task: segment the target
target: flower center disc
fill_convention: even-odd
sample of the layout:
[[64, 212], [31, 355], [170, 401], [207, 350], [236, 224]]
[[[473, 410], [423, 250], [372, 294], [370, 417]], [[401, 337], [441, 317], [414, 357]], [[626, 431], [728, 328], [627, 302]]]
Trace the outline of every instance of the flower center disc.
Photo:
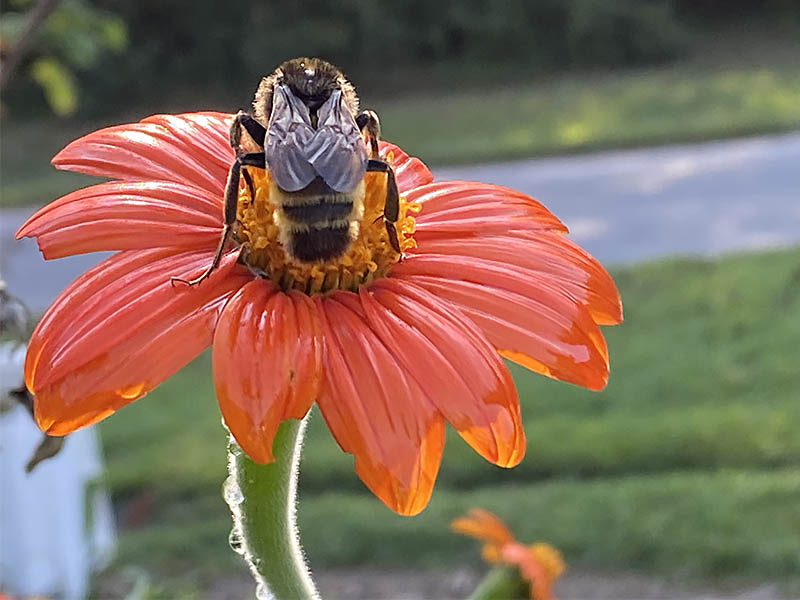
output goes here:
[[[256, 194], [252, 195], [243, 176], [240, 181], [237, 211], [237, 221], [233, 229], [234, 239], [242, 248], [239, 260], [257, 274], [269, 279], [284, 291], [294, 289], [309, 294], [320, 294], [339, 289], [355, 291], [359, 286], [386, 275], [389, 269], [402, 258], [391, 246], [383, 217], [386, 194], [387, 177], [385, 173], [369, 172], [365, 175], [363, 190], [363, 217], [357, 221], [357, 235], [342, 255], [334, 259], [309, 262], [301, 261], [292, 256], [281, 241], [287, 234], [279, 206], [271, 201], [271, 196], [278, 196], [275, 185], [267, 170], [254, 167], [246, 167]], [[416, 246], [413, 236], [415, 221], [412, 214], [419, 212], [419, 204], [409, 203], [401, 196], [398, 220], [395, 224], [401, 249], [405, 251]]]

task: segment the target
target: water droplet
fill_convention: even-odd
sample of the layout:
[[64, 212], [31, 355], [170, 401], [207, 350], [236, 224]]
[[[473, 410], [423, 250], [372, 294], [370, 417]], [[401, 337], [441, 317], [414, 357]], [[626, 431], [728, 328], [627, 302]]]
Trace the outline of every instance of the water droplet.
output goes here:
[[140, 383], [136, 384], [122, 388], [117, 390], [117, 394], [122, 398], [126, 400], [132, 400], [138, 398], [143, 392], [145, 388], [145, 381]]
[[223, 486], [223, 495], [224, 499], [229, 506], [234, 506], [240, 504], [244, 501], [244, 497], [235, 477], [231, 475], [232, 476], [227, 477]]
[[259, 582], [256, 587], [256, 596], [257, 600], [275, 600], [275, 598], [267, 586], [264, 582]]
[[231, 531], [228, 538], [229, 544], [232, 550], [236, 553], [242, 555], [245, 553], [244, 541], [237, 528], [235, 526]]

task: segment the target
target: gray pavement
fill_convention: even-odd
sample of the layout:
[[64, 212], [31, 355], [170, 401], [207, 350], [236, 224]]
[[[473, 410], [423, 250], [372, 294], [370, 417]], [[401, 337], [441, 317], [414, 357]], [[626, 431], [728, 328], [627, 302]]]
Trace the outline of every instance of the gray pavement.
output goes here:
[[[731, 251], [755, 249], [800, 243], [800, 133], [697, 144], [491, 164], [434, 170], [438, 179], [469, 179], [505, 185], [527, 193], [544, 203], [571, 229], [571, 237], [606, 264], [626, 263], [676, 254], [714, 255]], [[31, 239], [14, 243], [12, 235], [33, 209], [0, 210], [0, 270], [11, 292], [23, 298], [35, 312], [42, 310], [73, 278], [103, 257], [98, 254], [44, 262]]]
[[512, 187], [539, 199], [570, 228], [572, 238], [605, 263], [627, 263], [675, 254], [715, 255], [726, 252], [800, 243], [800, 133], [688, 145], [601, 153], [589, 155], [437, 170], [437, 177], [473, 179]]

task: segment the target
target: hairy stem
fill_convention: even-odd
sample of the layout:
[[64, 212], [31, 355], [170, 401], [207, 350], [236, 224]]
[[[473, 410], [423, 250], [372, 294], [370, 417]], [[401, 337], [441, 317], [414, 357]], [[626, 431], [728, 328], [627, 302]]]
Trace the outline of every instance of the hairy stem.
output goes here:
[[295, 516], [296, 488], [302, 442], [308, 416], [303, 421], [287, 420], [280, 425], [273, 444], [274, 462], [264, 465], [257, 464], [248, 458], [231, 438], [229, 445], [229, 475], [224, 487], [224, 495], [233, 515], [233, 528], [230, 539], [231, 547], [243, 556], [249, 565], [257, 584], [256, 595], [259, 600], [275, 599], [315, 599], [319, 597], [305, 562], [299, 540]]

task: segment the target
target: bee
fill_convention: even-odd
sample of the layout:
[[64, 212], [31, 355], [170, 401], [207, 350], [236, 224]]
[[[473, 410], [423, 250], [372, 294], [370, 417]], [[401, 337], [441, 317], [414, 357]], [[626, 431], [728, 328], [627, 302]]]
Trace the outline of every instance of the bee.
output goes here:
[[[213, 262], [201, 276], [185, 283], [195, 285], [206, 279], [218, 265], [235, 223], [240, 177], [244, 177], [252, 195], [254, 185], [243, 166], [267, 168], [274, 183], [270, 198], [277, 208], [273, 217], [280, 230], [279, 240], [290, 256], [301, 262], [327, 261], [342, 255], [358, 235], [359, 223], [364, 213], [364, 177], [369, 170], [387, 174], [387, 191], [383, 217], [390, 244], [397, 253], [401, 251], [395, 224], [399, 216], [399, 195], [392, 168], [377, 154], [381, 122], [374, 111], [359, 111], [359, 102], [355, 89], [338, 68], [318, 58], [294, 58], [283, 63], [261, 81], [255, 95], [252, 114], [241, 111], [236, 115], [230, 130], [230, 142], [236, 153], [236, 158], [230, 169], [224, 196], [224, 228]], [[250, 153], [243, 149], [243, 130], [260, 150]]]

